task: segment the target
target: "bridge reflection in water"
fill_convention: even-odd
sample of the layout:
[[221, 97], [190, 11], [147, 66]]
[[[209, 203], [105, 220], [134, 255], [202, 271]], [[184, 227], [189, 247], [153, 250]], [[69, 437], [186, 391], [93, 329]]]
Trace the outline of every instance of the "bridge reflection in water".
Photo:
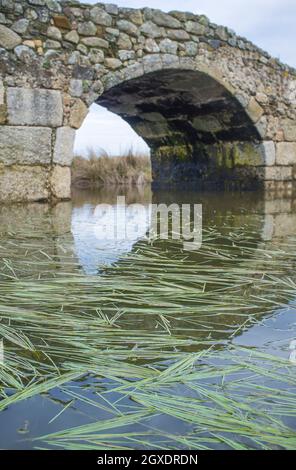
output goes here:
[[[225, 266], [226, 273], [234, 269], [247, 269], [248, 264], [253, 271], [253, 286], [249, 281], [247, 286], [234, 282], [233, 286], [229, 285], [229, 292], [224, 291], [216, 305], [209, 309], [208, 300], [196, 302], [196, 315], [200, 315], [200, 328], [182, 320], [182, 311], [186, 312], [186, 298], [176, 288], [176, 299], [171, 326], [174, 330], [201, 340], [210, 338], [221, 343], [239, 336], [264, 314], [272, 314], [271, 325], [283, 322], [284, 333], [279, 333], [280, 329], [256, 325], [251, 328], [250, 333], [244, 333], [242, 341], [251, 343], [263, 340], [269, 341], [270, 336], [279, 338], [279, 354], [281, 349], [281, 341], [285, 342], [284, 354], [288, 354], [288, 340], [293, 339], [291, 331], [295, 322], [286, 308], [276, 309], [276, 302], [283, 303], [285, 299], [282, 291], [273, 284], [260, 280], [260, 272], [265, 269], [264, 251], [274, 259], [280, 254], [282, 245], [288, 238], [296, 234], [296, 201], [292, 198], [267, 199], [267, 195], [260, 193], [234, 194], [228, 193], [152, 192], [150, 187], [119, 190], [74, 191], [72, 202], [62, 202], [51, 208], [48, 204], [31, 204], [0, 207], [0, 230], [2, 250], [12, 262], [15, 275], [20, 279], [46, 279], [64, 274], [116, 277], [118, 268], [129, 274], [139, 274], [143, 279], [143, 288], [147, 279], [153, 279], [155, 273], [153, 263], [142, 265], [135, 255], [138, 250], [145, 252], [150, 247], [144, 239], [148, 229], [150, 203], [203, 204], [203, 227], [207, 233], [213, 233], [213, 241], [205, 240], [201, 251], [186, 253], [186, 257], [195, 267], [190, 276], [186, 270], [174, 274], [182, 289], [190, 287], [199, 289], [205, 266], [211, 270]], [[100, 223], [102, 216], [100, 210], [101, 204], [115, 205], [119, 195], [125, 195], [127, 204], [141, 203], [143, 207], [142, 212], [134, 222], [134, 236], [127, 240], [122, 237], [108, 241], [101, 238]], [[231, 232], [237, 238], [238, 244], [241, 237], [253, 249], [240, 260], [240, 255], [233, 250], [233, 258], [222, 257], [211, 262], [211, 250], [216, 251], [222, 242], [227, 244], [227, 238], [222, 238]], [[119, 307], [131, 310], [125, 320], [131, 327], [140, 322], [145, 329], [155, 331], [157, 320], [154, 315], [149, 315], [148, 305], [136, 309], [128, 300]], [[154, 242], [161, 255], [163, 273], [162, 280], [172, 282], [172, 272], [166, 266], [180, 251], [180, 242], [162, 240]], [[235, 291], [234, 299], [249, 296], [249, 318], [246, 323], [246, 301], [241, 308], [232, 301], [232, 296]], [[257, 284], [260, 285], [260, 296], [266, 296], [266, 302], [262, 301], [259, 309], [252, 306]], [[159, 308], [159, 313], [170, 312], [170, 307], [164, 308], [166, 297], [164, 292]], [[0, 275], [9, 275], [9, 266], [2, 263]], [[294, 272], [285, 272], [285, 266], [279, 266], [279, 271], [294, 278]], [[223, 314], [219, 306], [224, 302], [228, 306]], [[217, 289], [217, 285], [207, 286], [208, 291]], [[114, 218], [110, 222], [113, 231]], [[219, 314], [215, 313], [215, 307], [219, 310]], [[215, 240], [217, 232], [221, 235]], [[274, 304], [269, 303], [272, 296]], [[155, 281], [155, 290], [159, 287]], [[279, 264], [282, 259], [279, 255]]]
[[[184, 352], [203, 352], [215, 347], [209, 363], [210, 369], [223, 353], [238, 345], [258, 354], [256, 365], [262, 366], [260, 354], [267, 353], [295, 361], [296, 318], [295, 255], [288, 252], [291, 247], [295, 253], [296, 213], [294, 199], [268, 199], [261, 193], [234, 194], [152, 192], [148, 189], [119, 191], [128, 204], [143, 203], [143, 217], [138, 219], [135, 240], [107, 243], [97, 238], [98, 205], [104, 203], [115, 205], [118, 191], [74, 192], [72, 201], [58, 204], [52, 208], [46, 204], [0, 206], [0, 279], [2, 291], [1, 325], [10, 333], [25, 334], [33, 348], [20, 348], [17, 343], [5, 339], [7, 357], [24, 365], [32, 363], [42, 377], [48, 374], [48, 367], [54, 363], [54, 373], [67, 367], [78, 368], [84, 364], [88, 373], [67, 385], [65, 391], [74, 390], [99, 404], [95, 410], [82, 401], [68, 406], [69, 396], [58, 388], [8, 407], [0, 416], [0, 440], [3, 448], [32, 448], [35, 444], [29, 438], [38, 436], [110, 417], [104, 409], [106, 402], [98, 402], [100, 393], [109, 390], [108, 399], [117, 406], [120, 396], [111, 390], [108, 373], [101, 375], [100, 366], [123, 368], [133, 366], [149, 371], [166, 366]], [[147, 230], [147, 214], [150, 201], [157, 203], [203, 203], [204, 241], [201, 250], [183, 253], [179, 240], [159, 240], [151, 246], [143, 239]], [[150, 421], [153, 428], [167, 433], [173, 428], [180, 434], [195, 431], [191, 426], [164, 413], [157, 413]], [[171, 388], [186, 398], [187, 388], [177, 381]], [[254, 383], [271, 387], [275, 384], [265, 381], [266, 377], [259, 374]], [[134, 409], [134, 400], [125, 399], [122, 403], [124, 411]], [[127, 432], [141, 432], [141, 425], [126, 427]], [[105, 323], [99, 311], [109, 320], [116, 318], [115, 324]], [[217, 386], [213, 377], [210, 388]], [[52, 423], [53, 416], [63, 416]], [[28, 439], [23, 438], [28, 426]], [[233, 363], [238, 359], [234, 352]]]

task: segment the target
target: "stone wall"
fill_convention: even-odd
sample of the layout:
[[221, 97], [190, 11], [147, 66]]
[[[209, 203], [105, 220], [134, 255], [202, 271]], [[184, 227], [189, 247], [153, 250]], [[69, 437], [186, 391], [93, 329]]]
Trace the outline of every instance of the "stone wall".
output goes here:
[[121, 114], [152, 147], [152, 163], [155, 180], [160, 182], [193, 181], [227, 181], [231, 186], [238, 181], [243, 188], [254, 182], [268, 187], [283, 186], [291, 187], [295, 178], [296, 152], [296, 72], [228, 29], [211, 23], [206, 17], [174, 11], [169, 14], [147, 8], [139, 10], [118, 7], [112, 4], [85, 5], [75, 1], [35, 0], [0, 0], [0, 200], [36, 200], [70, 198], [70, 170], [75, 130], [79, 128], [87, 113], [89, 105], [96, 101]]

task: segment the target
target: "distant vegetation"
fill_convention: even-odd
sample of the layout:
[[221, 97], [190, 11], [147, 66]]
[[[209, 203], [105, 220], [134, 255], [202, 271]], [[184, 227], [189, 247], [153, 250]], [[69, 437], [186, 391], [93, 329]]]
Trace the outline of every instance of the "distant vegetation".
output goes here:
[[98, 154], [90, 150], [88, 159], [77, 156], [74, 160], [72, 167], [72, 185], [79, 188], [92, 188], [115, 185], [137, 186], [144, 185], [151, 182], [151, 163], [149, 155], [136, 154], [133, 150], [129, 150], [124, 156], [109, 156], [106, 152], [102, 151]]

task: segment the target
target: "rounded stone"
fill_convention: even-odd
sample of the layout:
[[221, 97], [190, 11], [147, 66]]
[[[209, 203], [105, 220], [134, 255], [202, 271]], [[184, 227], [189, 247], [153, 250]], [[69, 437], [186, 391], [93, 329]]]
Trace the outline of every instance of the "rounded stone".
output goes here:
[[105, 66], [110, 69], [113, 70], [115, 70], [121, 67], [122, 65], [122, 64], [121, 60], [114, 58], [106, 58], [105, 61]]
[[136, 25], [135, 25], [131, 22], [127, 20], [121, 20], [117, 21], [117, 27], [119, 30], [131, 35], [137, 36], [138, 34], [138, 29]]
[[23, 45], [18, 45], [14, 50], [14, 51], [16, 55], [21, 61], [25, 63], [29, 62], [32, 58], [34, 58], [36, 54], [35, 53], [33, 49], [27, 46]]
[[94, 23], [95, 23], [99, 25], [106, 26], [108, 27], [112, 25], [112, 16], [103, 9], [97, 6], [90, 10], [90, 17]]
[[74, 31], [71, 31], [65, 35], [65, 40], [70, 42], [74, 44], [78, 44], [80, 39], [79, 35], [76, 30], [72, 30]]
[[54, 26], [50, 26], [47, 31], [47, 36], [51, 38], [51, 39], [58, 40], [58, 41], [62, 39], [62, 35], [60, 30]]
[[24, 18], [19, 20], [14, 23], [13, 22], [12, 29], [17, 33], [22, 34], [26, 33], [27, 30], [29, 25], [29, 20]]
[[165, 36], [165, 32], [164, 28], [161, 28], [150, 21], [146, 22], [141, 26], [139, 30], [142, 35], [153, 38], [158, 38], [163, 37]]
[[96, 35], [97, 30], [97, 26], [92, 22], [90, 20], [89, 22], [79, 23], [78, 28], [78, 33], [83, 36], [92, 36]]
[[177, 52], [178, 47], [178, 43], [167, 38], [160, 41], [159, 46], [161, 52], [171, 54], [176, 54]]
[[2, 24], [0, 24], [0, 46], [3, 47], [8, 50], [13, 49], [21, 43], [22, 41], [21, 37], [16, 33]]

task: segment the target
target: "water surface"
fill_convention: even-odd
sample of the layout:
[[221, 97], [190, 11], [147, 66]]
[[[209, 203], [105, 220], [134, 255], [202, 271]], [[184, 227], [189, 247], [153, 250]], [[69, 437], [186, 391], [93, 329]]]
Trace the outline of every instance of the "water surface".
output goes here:
[[[145, 188], [73, 192], [73, 201], [60, 203], [53, 207], [46, 204], [0, 206], [0, 276], [1, 316], [0, 331], [4, 344], [4, 366], [1, 377], [2, 412], [0, 403], [0, 447], [12, 449], [47, 448], [157, 448], [252, 448], [295, 448], [295, 404], [296, 370], [294, 347], [296, 336], [296, 282], [295, 273], [296, 251], [296, 213], [294, 200], [269, 198], [261, 193], [212, 193], [155, 191]], [[199, 251], [186, 252], [179, 240], [157, 240], [150, 244], [145, 237], [148, 229], [150, 205], [152, 203], [203, 204], [203, 245]], [[128, 204], [141, 203], [143, 207], [136, 219], [127, 221], [134, 227], [131, 239], [102, 240], [102, 204], [116, 205], [117, 195], [125, 195]], [[93, 423], [95, 428], [81, 428], [78, 432], [47, 438], [47, 434]], [[38, 382], [48, 384], [40, 393], [33, 388]], [[49, 380], [60, 380], [60, 384], [49, 385]], [[66, 380], [60, 378], [67, 373], [74, 374]], [[112, 426], [111, 419], [120, 420]]]

